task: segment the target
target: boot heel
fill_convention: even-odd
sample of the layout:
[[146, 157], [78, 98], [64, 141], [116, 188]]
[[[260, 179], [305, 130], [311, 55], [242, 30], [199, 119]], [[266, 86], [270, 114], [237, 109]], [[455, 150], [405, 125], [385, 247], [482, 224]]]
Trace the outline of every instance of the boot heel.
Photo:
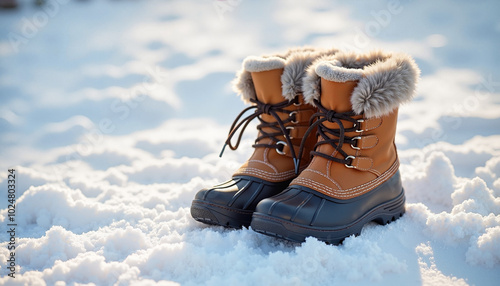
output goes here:
[[385, 225], [402, 217], [405, 212], [405, 199], [404, 188], [401, 194], [393, 200], [384, 204], [378, 211], [376, 217], [372, 221], [382, 225]]
[[239, 229], [243, 227], [247, 227], [250, 225], [253, 211], [234, 209], [224, 206], [220, 206], [202, 201], [194, 200], [191, 207], [191, 216], [197, 221], [207, 224], [212, 225], [216, 225], [231, 228]]

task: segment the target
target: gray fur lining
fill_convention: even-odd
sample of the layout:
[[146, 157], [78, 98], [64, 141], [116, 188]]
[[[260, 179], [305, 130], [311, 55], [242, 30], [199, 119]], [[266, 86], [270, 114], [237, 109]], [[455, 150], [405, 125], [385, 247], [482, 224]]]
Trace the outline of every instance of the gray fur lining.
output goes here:
[[400, 53], [385, 53], [381, 51], [374, 51], [364, 54], [357, 54], [350, 52], [338, 52], [334, 57], [317, 59], [308, 69], [307, 76], [304, 80], [304, 95], [306, 102], [311, 103], [321, 95], [320, 86], [321, 78], [336, 82], [359, 81], [351, 96], [352, 109], [357, 114], [364, 114], [367, 118], [384, 116], [390, 113], [401, 104], [410, 101], [413, 97], [420, 72], [414, 60], [408, 55]]
[[251, 98], [256, 98], [255, 90], [250, 72], [258, 72], [276, 69], [283, 68], [283, 73], [281, 78], [283, 97], [291, 101], [295, 96], [303, 92], [302, 84], [305, 76], [307, 67], [317, 58], [323, 55], [336, 53], [337, 49], [316, 49], [309, 47], [291, 48], [284, 53], [267, 56], [251, 56], [246, 58], [243, 62], [242, 69], [237, 74], [236, 78], [233, 82], [233, 87], [234, 91], [241, 95], [242, 100], [247, 103]]
[[266, 71], [283, 68], [285, 67], [285, 60], [282, 58], [273, 56], [271, 57], [265, 57], [249, 56], [244, 60], [243, 65], [244, 69], [249, 72], [259, 72]]

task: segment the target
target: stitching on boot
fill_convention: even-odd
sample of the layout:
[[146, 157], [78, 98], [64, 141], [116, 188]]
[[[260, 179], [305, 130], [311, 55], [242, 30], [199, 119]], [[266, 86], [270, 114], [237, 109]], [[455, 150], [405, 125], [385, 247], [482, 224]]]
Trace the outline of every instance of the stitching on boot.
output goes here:
[[295, 171], [293, 170], [288, 171], [280, 173], [274, 174], [263, 171], [259, 169], [253, 168], [245, 168], [237, 171], [234, 175], [254, 175], [263, 179], [275, 181], [278, 180], [283, 180], [290, 179], [294, 177], [295, 177]]
[[319, 175], [327, 179], [335, 185], [336, 185], [338, 189], [342, 189], [341, 188], [340, 184], [339, 184], [334, 180], [328, 176], [316, 170], [307, 169], [302, 172], [311, 172]]
[[252, 162], [261, 163], [271, 168], [275, 173], [279, 173], [279, 171], [271, 164], [267, 162], [260, 160], [250, 160], [247, 162]]
[[312, 179], [300, 177], [293, 181], [293, 182], [313, 189], [325, 194], [329, 195], [330, 191], [329, 190], [330, 187], [327, 186]]
[[332, 190], [332, 188], [317, 182], [308, 178], [303, 178], [299, 177], [293, 181], [299, 184], [304, 185], [309, 187], [313, 186], [312, 188], [322, 193], [334, 198], [341, 199], [348, 199], [356, 197], [366, 193], [372, 190], [386, 181], [393, 175], [396, 173], [399, 167], [399, 160], [395, 160], [397, 161], [385, 172], [377, 178], [359, 186], [343, 190]]
[[365, 120], [361, 123], [362, 129], [361, 127], [361, 131], [370, 131], [377, 128], [382, 125], [382, 118], [380, 117], [374, 117], [376, 118], [363, 119]]
[[263, 156], [264, 157], [264, 161], [267, 162], [268, 162], [268, 156], [269, 148], [265, 148]]
[[[357, 146], [362, 149], [364, 149], [363, 150], [372, 148], [376, 146], [378, 144], [379, 140], [377, 136], [375, 135], [368, 135], [366, 136], [362, 136], [362, 138], [360, 140], [361, 146]], [[372, 145], [366, 146], [365, 147], [365, 142], [369, 142], [373, 138], [375, 139]]]
[[[373, 166], [373, 161], [371, 158], [367, 157], [356, 157], [354, 160], [356, 163], [352, 165], [358, 170], [362, 170], [365, 171], [370, 170]], [[364, 167], [362, 166], [367, 166], [367, 164], [363, 162], [369, 162], [369, 166], [368, 167]]]
[[397, 172], [399, 165], [399, 161], [396, 161], [395, 164], [380, 176], [377, 178], [359, 186], [354, 187], [349, 189], [343, 190], [333, 191], [338, 194], [337, 192], [341, 192], [344, 194], [354, 197], [361, 195], [371, 190], [384, 182], [394, 174]]
[[375, 169], [369, 169], [371, 170], [367, 170], [372, 173], [378, 177], [382, 175], [380, 172]]

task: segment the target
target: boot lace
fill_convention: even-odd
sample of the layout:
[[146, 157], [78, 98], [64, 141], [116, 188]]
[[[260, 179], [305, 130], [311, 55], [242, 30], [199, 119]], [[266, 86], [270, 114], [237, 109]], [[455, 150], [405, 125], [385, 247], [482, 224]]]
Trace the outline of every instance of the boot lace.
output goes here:
[[[311, 117], [308, 128], [302, 140], [299, 151], [299, 161], [302, 156], [305, 140], [317, 126], [317, 136], [321, 136], [322, 140], [318, 140], [313, 149], [310, 153], [311, 157], [315, 156], [319, 156], [331, 161], [345, 164], [347, 167], [352, 168], [351, 163], [355, 157], [347, 154], [342, 148], [345, 143], [350, 144], [360, 137], [351, 137], [345, 136], [345, 132], [359, 132], [359, 123], [363, 121], [352, 118], [355, 116], [354, 112], [336, 112], [332, 110], [329, 110], [322, 106], [318, 100], [314, 100], [315, 105], [318, 107], [318, 112]], [[325, 144], [330, 144], [339, 153], [344, 157], [343, 159], [334, 157], [317, 151], [317, 147]], [[335, 123], [340, 127], [336, 129], [329, 128], [324, 125], [325, 122]], [[342, 120], [352, 122], [354, 127], [349, 128], [345, 128]]]
[[[279, 154], [284, 154], [282, 151], [285, 145], [290, 146], [291, 153], [296, 169], [298, 160], [292, 144], [288, 129], [284, 125], [288, 123], [297, 123], [295, 115], [296, 111], [285, 110], [285, 108], [294, 104], [298, 104], [298, 97], [295, 97], [292, 101], [286, 100], [276, 104], [266, 104], [254, 99], [249, 99], [254, 105], [244, 109], [236, 118], [232, 124], [227, 138], [219, 156], [221, 158], [227, 145], [232, 150], [236, 150], [240, 144], [243, 133], [246, 128], [251, 121], [256, 118], [261, 122], [257, 127], [260, 133], [252, 147], [257, 148], [263, 147], [270, 148], [275, 148]], [[272, 115], [275, 121], [271, 122], [267, 122], [259, 116], [263, 114]], [[267, 144], [259, 143], [261, 140], [266, 138], [271, 138], [273, 144]], [[278, 113], [284, 113], [289, 114], [288, 118], [284, 120], [281, 119]], [[234, 145], [231, 141], [240, 128], [236, 143]], [[253, 113], [242, 119], [241, 119], [246, 113], [254, 108], [254, 113]], [[284, 136], [285, 142], [278, 139], [277, 136]], [[264, 128], [272, 130], [276, 132], [268, 132], [264, 131]]]

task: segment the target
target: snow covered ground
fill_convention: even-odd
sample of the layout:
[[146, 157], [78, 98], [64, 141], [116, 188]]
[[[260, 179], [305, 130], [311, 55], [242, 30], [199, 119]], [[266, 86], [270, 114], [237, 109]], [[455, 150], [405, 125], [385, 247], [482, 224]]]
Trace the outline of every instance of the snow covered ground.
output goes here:
[[[16, 11], [0, 11], [0, 284], [5, 285], [113, 285], [174, 285], [346, 285], [497, 285], [500, 280], [500, 56], [500, 5], [498, 1], [299, 1], [210, 0], [200, 1], [86, 1], [51, 0], [40, 9], [25, 0]], [[293, 244], [254, 233], [250, 229], [234, 230], [206, 226], [194, 221], [189, 214], [191, 200], [198, 190], [224, 180], [252, 153], [250, 145], [256, 134], [250, 127], [239, 150], [217, 157], [233, 118], [245, 107], [229, 86], [244, 57], [305, 45], [360, 50], [379, 48], [412, 53], [423, 72], [417, 98], [400, 110], [397, 139], [403, 180], [408, 199], [406, 216], [387, 226], [367, 225], [360, 236], [347, 238], [342, 246], [330, 246], [311, 238], [302, 244]], [[16, 278], [9, 277], [7, 177], [9, 168], [16, 169]]]

